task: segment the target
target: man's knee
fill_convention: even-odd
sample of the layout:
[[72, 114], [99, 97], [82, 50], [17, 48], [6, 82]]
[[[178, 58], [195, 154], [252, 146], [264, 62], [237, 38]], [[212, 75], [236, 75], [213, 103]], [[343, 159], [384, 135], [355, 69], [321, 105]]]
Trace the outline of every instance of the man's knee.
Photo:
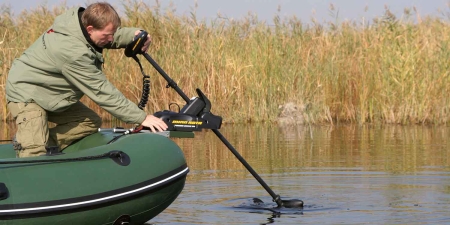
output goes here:
[[95, 126], [97, 129], [101, 127], [102, 123], [103, 122], [101, 117], [97, 115], [94, 121]]
[[102, 120], [101, 117], [96, 114], [92, 114], [94, 115], [90, 115], [87, 122], [89, 123], [89, 127], [90, 127], [94, 130], [98, 130], [98, 128], [100, 128], [102, 124]]
[[48, 132], [47, 116], [45, 110], [33, 104], [29, 104], [24, 106], [19, 109], [16, 116], [16, 120], [17, 130], [14, 140], [14, 147], [18, 152], [18, 157], [24, 157], [37, 156], [42, 155], [46, 153], [45, 147], [47, 142], [48, 136]]

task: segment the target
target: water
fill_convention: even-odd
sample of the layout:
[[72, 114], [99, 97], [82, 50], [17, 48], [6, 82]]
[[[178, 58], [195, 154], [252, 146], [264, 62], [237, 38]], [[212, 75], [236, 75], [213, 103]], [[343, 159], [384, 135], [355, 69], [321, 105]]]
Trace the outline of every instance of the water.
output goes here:
[[[248, 125], [224, 125], [220, 131], [273, 190], [285, 200], [298, 199], [304, 200], [304, 209], [277, 209], [271, 197], [211, 131], [196, 133], [195, 139], [175, 139], [183, 150], [190, 170], [184, 190], [171, 206], [147, 224], [401, 224], [450, 224], [450, 170], [449, 127], [405, 126], [303, 126], [288, 128], [281, 128], [271, 124], [252, 124]], [[2, 139], [8, 139], [11, 135], [4, 129], [0, 133]], [[264, 203], [260, 205], [253, 203], [253, 198], [260, 198]]]
[[[450, 223], [450, 158], [448, 140], [450, 132], [449, 127], [401, 126], [366, 127], [352, 126], [295, 127], [283, 129], [273, 125], [223, 126], [221, 131], [225, 136], [274, 191], [285, 199], [302, 199], [305, 204], [304, 209], [277, 209], [270, 196], [212, 132], [199, 133], [194, 140], [176, 140], [184, 151], [191, 170], [185, 188], [179, 197], [167, 210], [147, 223], [152, 224], [363, 224], [439, 224]], [[263, 207], [256, 206], [251, 199], [255, 197], [265, 202]]]

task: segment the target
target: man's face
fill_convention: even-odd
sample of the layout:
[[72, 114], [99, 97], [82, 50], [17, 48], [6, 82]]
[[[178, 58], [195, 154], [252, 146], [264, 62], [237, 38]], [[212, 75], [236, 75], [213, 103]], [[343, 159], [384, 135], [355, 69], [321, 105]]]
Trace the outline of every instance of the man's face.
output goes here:
[[96, 29], [89, 25], [86, 29], [91, 39], [94, 43], [96, 45], [99, 47], [103, 47], [108, 44], [112, 42], [114, 37], [114, 33], [116, 32], [116, 29], [114, 28], [112, 23], [109, 23], [105, 28], [101, 29]]

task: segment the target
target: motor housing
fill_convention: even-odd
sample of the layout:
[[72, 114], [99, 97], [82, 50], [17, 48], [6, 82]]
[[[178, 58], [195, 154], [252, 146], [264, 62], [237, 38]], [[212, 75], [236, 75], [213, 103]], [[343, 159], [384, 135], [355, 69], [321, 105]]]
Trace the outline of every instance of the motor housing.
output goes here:
[[204, 113], [200, 116], [191, 115], [189, 114], [176, 112], [167, 110], [157, 112], [153, 115], [162, 119], [168, 126], [168, 131], [200, 131], [203, 129], [220, 129], [222, 121], [222, 119], [220, 116], [216, 116], [210, 113]]

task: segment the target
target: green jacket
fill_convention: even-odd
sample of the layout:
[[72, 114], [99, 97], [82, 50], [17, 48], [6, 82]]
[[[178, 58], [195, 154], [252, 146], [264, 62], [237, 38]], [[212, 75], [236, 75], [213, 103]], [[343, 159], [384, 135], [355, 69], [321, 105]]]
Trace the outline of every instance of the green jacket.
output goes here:
[[[78, 101], [85, 95], [115, 117], [127, 123], [141, 124], [147, 115], [143, 110], [139, 109], [137, 105], [129, 100], [108, 81], [102, 70], [103, 58], [101, 52], [96, 51], [94, 46], [89, 43], [84, 36], [79, 21], [78, 12], [84, 8], [73, 8], [58, 16], [49, 30], [45, 32], [18, 58], [14, 61], [8, 75], [6, 86], [7, 101], [18, 102], [35, 102], [47, 111], [60, 112], [65, 110]], [[104, 48], [123, 48], [133, 39], [135, 31], [140, 28], [119, 28], [114, 36], [114, 41]]]

